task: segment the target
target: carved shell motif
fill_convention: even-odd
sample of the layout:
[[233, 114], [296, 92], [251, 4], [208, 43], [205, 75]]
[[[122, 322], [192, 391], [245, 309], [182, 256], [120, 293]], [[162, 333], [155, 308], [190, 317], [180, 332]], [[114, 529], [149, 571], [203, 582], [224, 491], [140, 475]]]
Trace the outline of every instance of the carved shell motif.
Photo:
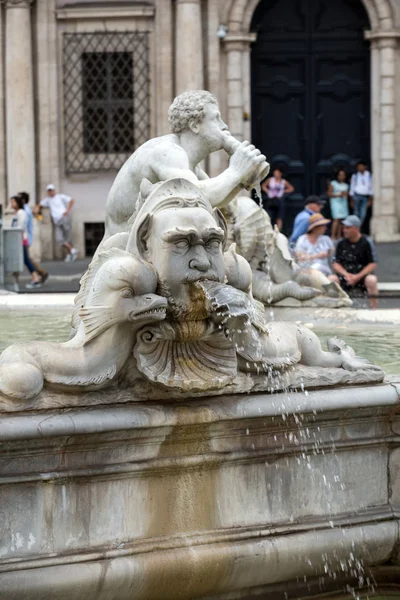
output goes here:
[[221, 388], [232, 382], [237, 373], [237, 358], [234, 346], [223, 331], [208, 327], [200, 339], [188, 339], [182, 336], [179, 327], [165, 322], [157, 326], [144, 328], [139, 332], [134, 350], [137, 366], [140, 372], [153, 382], [185, 391], [198, 391]]
[[[260, 264], [265, 261], [265, 257], [271, 250], [269, 247], [273, 237], [273, 230], [267, 213], [256, 205], [253, 201], [247, 198], [238, 198], [238, 211], [234, 228], [235, 234], [235, 241], [237, 242], [240, 252], [247, 260], [254, 269], [258, 268]], [[250, 202], [250, 207], [247, 206]]]

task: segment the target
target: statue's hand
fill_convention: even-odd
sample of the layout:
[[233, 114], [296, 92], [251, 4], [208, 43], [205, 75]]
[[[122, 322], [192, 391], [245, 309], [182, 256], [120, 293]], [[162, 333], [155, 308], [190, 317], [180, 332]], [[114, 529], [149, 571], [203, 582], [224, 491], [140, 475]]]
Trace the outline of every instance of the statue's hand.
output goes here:
[[255, 180], [259, 181], [260, 173], [260, 167], [263, 173], [270, 167], [266, 162], [266, 157], [253, 145], [247, 141], [243, 141], [237, 148], [231, 157], [230, 162], [229, 169], [235, 172], [238, 177], [241, 184], [246, 187]]

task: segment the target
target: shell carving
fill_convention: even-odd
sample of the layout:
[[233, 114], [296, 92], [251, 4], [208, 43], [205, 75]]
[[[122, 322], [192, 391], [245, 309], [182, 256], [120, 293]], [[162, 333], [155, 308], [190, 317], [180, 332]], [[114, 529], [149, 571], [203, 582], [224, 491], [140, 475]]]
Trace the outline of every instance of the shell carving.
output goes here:
[[186, 391], [192, 391], [222, 388], [233, 381], [237, 373], [237, 359], [235, 347], [222, 330], [209, 329], [204, 333], [204, 339], [188, 339], [182, 342], [175, 339], [180, 335], [171, 324], [164, 323], [157, 327], [143, 329], [138, 336], [134, 351], [138, 370], [150, 380], [168, 387], [177, 388]]

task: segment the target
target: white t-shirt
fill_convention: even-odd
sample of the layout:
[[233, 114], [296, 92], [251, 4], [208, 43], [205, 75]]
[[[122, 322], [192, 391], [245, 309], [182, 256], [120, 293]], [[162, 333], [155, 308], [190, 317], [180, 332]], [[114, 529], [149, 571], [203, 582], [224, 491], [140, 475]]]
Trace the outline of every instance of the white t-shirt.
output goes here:
[[53, 196], [47, 196], [40, 202], [40, 206], [49, 208], [51, 217], [55, 225], [60, 223], [65, 212], [71, 199], [68, 195], [62, 194], [56, 194]]

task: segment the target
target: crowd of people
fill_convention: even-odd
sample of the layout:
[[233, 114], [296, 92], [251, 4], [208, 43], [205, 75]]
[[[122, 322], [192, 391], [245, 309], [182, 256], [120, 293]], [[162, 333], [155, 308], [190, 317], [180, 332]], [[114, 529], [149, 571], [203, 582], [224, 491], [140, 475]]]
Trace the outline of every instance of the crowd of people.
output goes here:
[[[336, 281], [348, 294], [362, 293], [367, 294], [371, 308], [376, 308], [378, 292], [377, 278], [374, 273], [377, 263], [376, 252], [372, 240], [360, 231], [366, 217], [368, 208], [372, 205], [373, 191], [372, 176], [364, 161], [358, 161], [355, 173], [351, 177], [349, 183], [346, 171], [342, 168], [337, 171], [336, 175], [330, 182], [327, 190], [331, 219], [324, 216], [321, 211], [326, 202], [320, 197], [315, 195], [307, 196], [303, 210], [297, 214], [289, 240], [294, 255], [300, 266], [319, 270], [332, 281]], [[281, 229], [284, 217], [285, 196], [293, 192], [294, 188], [283, 176], [281, 169], [273, 169], [273, 175], [264, 181], [262, 185], [264, 207], [271, 219], [271, 223]], [[329, 226], [331, 235], [326, 235]]]
[[[32, 280], [25, 286], [28, 290], [40, 287], [45, 283], [48, 278], [48, 272], [43, 269], [40, 264], [34, 261], [30, 254], [30, 249], [33, 243], [34, 228], [33, 223], [34, 216], [39, 216], [42, 207], [48, 207], [50, 211], [50, 215], [55, 228], [55, 234], [56, 242], [65, 247], [67, 251], [65, 261], [75, 261], [78, 255], [78, 250], [73, 247], [71, 240], [71, 228], [70, 213], [75, 200], [64, 194], [57, 194], [54, 184], [49, 184], [46, 189], [46, 197], [32, 209], [29, 205], [30, 198], [28, 192], [20, 192], [11, 198], [10, 205], [14, 213], [12, 220], [12, 227], [18, 228], [22, 230], [22, 236], [23, 256], [24, 264], [30, 273]], [[14, 281], [13, 290], [19, 292], [19, 272], [13, 273]]]

